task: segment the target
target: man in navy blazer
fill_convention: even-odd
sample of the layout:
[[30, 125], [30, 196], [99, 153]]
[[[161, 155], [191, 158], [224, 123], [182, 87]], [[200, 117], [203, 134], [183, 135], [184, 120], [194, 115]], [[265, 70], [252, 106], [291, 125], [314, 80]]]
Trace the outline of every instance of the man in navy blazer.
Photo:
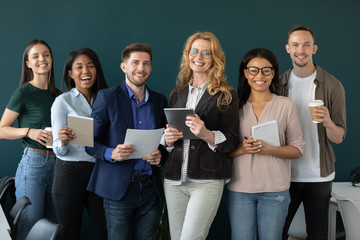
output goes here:
[[94, 148], [87, 147], [86, 152], [98, 159], [97, 160], [87, 189], [104, 198], [104, 207], [106, 216], [108, 236], [110, 240], [117, 239], [121, 240], [136, 239], [153, 239], [160, 210], [160, 203], [164, 198], [160, 168], [166, 157], [166, 150], [161, 147], [142, 159], [124, 160], [135, 151], [132, 145], [123, 144], [127, 129], [155, 129], [165, 127], [166, 121], [163, 109], [167, 106], [167, 99], [161, 94], [150, 90], [146, 85], [151, 70], [152, 52], [151, 46], [147, 44], [137, 43], [126, 46], [122, 53], [122, 59], [121, 68], [125, 74], [125, 81], [115, 87], [99, 91], [93, 106], [92, 116], [94, 120]]

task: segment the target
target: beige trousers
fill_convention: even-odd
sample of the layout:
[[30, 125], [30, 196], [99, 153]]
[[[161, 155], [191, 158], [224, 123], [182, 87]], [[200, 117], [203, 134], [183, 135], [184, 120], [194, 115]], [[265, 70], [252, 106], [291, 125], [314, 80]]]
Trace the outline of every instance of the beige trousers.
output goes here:
[[224, 180], [214, 180], [207, 183], [201, 183], [187, 182], [180, 185], [174, 185], [164, 184], [165, 193], [169, 218], [169, 222], [171, 238], [173, 240], [205, 240], [218, 209], [222, 196], [224, 185]]

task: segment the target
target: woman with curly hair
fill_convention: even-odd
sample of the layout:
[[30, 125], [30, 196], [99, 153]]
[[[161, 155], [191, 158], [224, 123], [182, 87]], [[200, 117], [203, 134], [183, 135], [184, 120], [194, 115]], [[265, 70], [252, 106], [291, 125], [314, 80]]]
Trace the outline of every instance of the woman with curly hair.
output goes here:
[[177, 81], [177, 86], [172, 92], [170, 99], [170, 108], [192, 108], [196, 116], [187, 116], [186, 124], [198, 139], [184, 139], [182, 133], [176, 128], [167, 126], [164, 135], [164, 142], [170, 154], [165, 172], [165, 181], [164, 185], [169, 217], [171, 239], [205, 239], [215, 216], [221, 199], [225, 181], [230, 178], [230, 168], [227, 163], [225, 154], [235, 149], [238, 144], [238, 101], [234, 89], [227, 83], [225, 73], [225, 56], [217, 38], [211, 32], [198, 32], [189, 37], [185, 45]]

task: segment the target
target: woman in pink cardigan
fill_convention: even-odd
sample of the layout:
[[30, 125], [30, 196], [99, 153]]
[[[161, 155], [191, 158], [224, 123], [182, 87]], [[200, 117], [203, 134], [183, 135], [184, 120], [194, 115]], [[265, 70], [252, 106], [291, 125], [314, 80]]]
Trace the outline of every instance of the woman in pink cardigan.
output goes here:
[[[301, 126], [295, 103], [286, 97], [278, 96], [280, 83], [279, 76], [278, 62], [274, 54], [269, 49], [260, 48], [249, 51], [243, 58], [240, 65], [238, 93], [239, 99], [239, 121], [241, 144], [228, 156], [232, 159], [232, 177], [228, 185], [229, 195], [229, 213], [233, 239], [255, 240], [257, 235], [259, 240], [272, 239], [280, 239], [290, 200], [289, 192], [291, 168], [291, 159], [296, 159], [302, 156], [305, 143], [303, 137]], [[251, 128], [253, 126], [273, 120], [277, 121], [280, 146], [273, 146], [262, 140], [253, 138]]]

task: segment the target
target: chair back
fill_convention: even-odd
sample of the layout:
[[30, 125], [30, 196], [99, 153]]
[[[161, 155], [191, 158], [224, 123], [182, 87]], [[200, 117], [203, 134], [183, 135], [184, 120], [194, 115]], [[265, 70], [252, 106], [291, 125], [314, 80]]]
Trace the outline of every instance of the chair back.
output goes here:
[[15, 192], [15, 177], [11, 176], [7, 176], [0, 179], [0, 202], [3, 209], [5, 209], [5, 206], [8, 194], [11, 198], [12, 202], [11, 206], [13, 206], [14, 205], [16, 201]]
[[27, 196], [23, 196], [18, 200], [12, 208], [10, 212], [8, 221], [11, 229], [11, 234], [12, 239], [16, 239], [18, 224], [20, 217], [23, 211], [27, 206], [31, 204], [31, 203], [28, 197]]
[[31, 229], [26, 238], [26, 240], [56, 240], [62, 228], [62, 224], [57, 224], [47, 219], [43, 218], [43, 219], [38, 220]]
[[288, 235], [296, 238], [297, 239], [306, 239], [307, 237], [306, 227], [305, 216], [304, 210], [303, 203], [301, 203], [293, 219], [288, 231]]
[[360, 219], [360, 207], [351, 199], [341, 197], [332, 192], [332, 196], [336, 199], [344, 225], [346, 237], [346, 240], [358, 240], [360, 235], [360, 229], [359, 225]]

